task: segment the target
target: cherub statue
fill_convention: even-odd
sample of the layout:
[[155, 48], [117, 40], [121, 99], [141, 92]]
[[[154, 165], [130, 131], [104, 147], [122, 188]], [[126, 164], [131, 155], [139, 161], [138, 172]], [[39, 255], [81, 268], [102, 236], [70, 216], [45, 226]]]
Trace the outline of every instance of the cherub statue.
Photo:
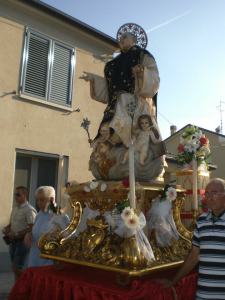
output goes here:
[[[162, 141], [158, 128], [157, 123], [153, 124], [152, 118], [148, 115], [141, 115], [138, 119], [138, 129], [135, 130], [134, 135], [134, 148], [137, 153], [139, 153], [139, 160], [141, 165], [144, 165], [147, 157], [148, 155], [149, 149], [150, 147], [152, 151], [152, 155], [156, 157], [161, 155], [164, 154], [164, 148], [162, 142]], [[128, 150], [125, 154], [123, 162], [125, 163], [127, 161], [128, 157]], [[160, 145], [161, 149], [158, 146], [158, 150], [156, 153], [154, 147], [157, 147], [155, 146]]]

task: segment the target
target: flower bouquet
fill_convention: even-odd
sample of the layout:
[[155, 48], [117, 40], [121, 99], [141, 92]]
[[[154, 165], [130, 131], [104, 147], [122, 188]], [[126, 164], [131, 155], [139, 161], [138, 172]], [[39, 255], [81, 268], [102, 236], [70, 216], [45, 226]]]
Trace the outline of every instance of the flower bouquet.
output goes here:
[[210, 147], [208, 138], [206, 137], [198, 127], [189, 125], [186, 129], [185, 129], [180, 138], [180, 143], [178, 146], [178, 152], [177, 159], [180, 164], [185, 165], [190, 165], [193, 160], [197, 160], [198, 167], [207, 162], [210, 155]]
[[127, 238], [134, 236], [136, 241], [137, 246], [142, 254], [143, 254], [147, 261], [151, 261], [154, 260], [154, 255], [150, 244], [148, 240], [143, 231], [146, 224], [146, 220], [144, 214], [141, 212], [138, 214], [135, 209], [129, 206], [129, 201], [127, 200], [117, 205], [114, 212], [114, 218], [115, 222], [114, 233], [126, 239]]

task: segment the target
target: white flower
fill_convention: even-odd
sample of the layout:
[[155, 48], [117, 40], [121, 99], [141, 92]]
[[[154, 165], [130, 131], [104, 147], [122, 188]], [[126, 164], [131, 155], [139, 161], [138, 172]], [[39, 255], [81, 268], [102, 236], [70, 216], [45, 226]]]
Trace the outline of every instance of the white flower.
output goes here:
[[97, 188], [98, 186], [98, 182], [96, 181], [92, 181], [90, 184], [90, 189], [93, 190]]
[[191, 152], [195, 153], [199, 147], [199, 145], [194, 143], [190, 143], [185, 145], [185, 149], [187, 152]]
[[172, 188], [174, 187], [169, 187], [167, 191], [166, 192], [166, 196], [167, 200], [174, 201], [176, 199], [177, 195], [176, 189]]
[[128, 218], [133, 215], [134, 215], [134, 211], [133, 208], [127, 207], [125, 207], [122, 212], [121, 214], [121, 218], [124, 220]]
[[84, 188], [83, 188], [85, 192], [90, 192], [91, 190], [88, 186], [84, 186]]
[[102, 183], [100, 187], [101, 192], [104, 192], [107, 188], [107, 187], [106, 183]]
[[[200, 130], [196, 132], [196, 135], [200, 140], [201, 136], [203, 136], [203, 134], [201, 130]], [[205, 136], [205, 135], [204, 134], [204, 136]]]
[[135, 214], [131, 215], [128, 219], [127, 217], [124, 221], [126, 227], [130, 229], [134, 229], [133, 230], [138, 228], [140, 224], [139, 223], [139, 217]]

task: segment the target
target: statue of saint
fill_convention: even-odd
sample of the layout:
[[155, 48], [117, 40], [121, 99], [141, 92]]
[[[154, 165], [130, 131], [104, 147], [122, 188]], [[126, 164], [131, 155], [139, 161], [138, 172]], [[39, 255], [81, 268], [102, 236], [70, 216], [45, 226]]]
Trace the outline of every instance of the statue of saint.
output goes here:
[[[118, 43], [121, 50], [120, 54], [105, 64], [104, 78], [94, 74], [86, 73], [80, 78], [90, 82], [91, 97], [95, 100], [103, 103], [107, 105], [96, 137], [91, 143], [93, 150], [89, 164], [90, 170], [97, 179], [120, 180], [128, 177], [129, 172], [128, 167], [127, 152], [131, 139], [131, 135], [135, 142], [135, 176], [137, 181], [149, 181], [159, 176], [163, 170], [165, 149], [156, 120], [156, 102], [160, 79], [155, 59], [145, 48], [147, 44], [147, 37], [143, 29], [136, 24], [130, 23], [120, 27], [117, 34]], [[99, 168], [101, 157], [100, 153], [96, 153], [99, 149], [98, 145], [107, 141], [112, 145], [107, 147], [107, 159], [109, 167], [103, 178], [101, 170]], [[101, 158], [106, 160], [106, 152]], [[98, 156], [98, 161], [94, 158]]]

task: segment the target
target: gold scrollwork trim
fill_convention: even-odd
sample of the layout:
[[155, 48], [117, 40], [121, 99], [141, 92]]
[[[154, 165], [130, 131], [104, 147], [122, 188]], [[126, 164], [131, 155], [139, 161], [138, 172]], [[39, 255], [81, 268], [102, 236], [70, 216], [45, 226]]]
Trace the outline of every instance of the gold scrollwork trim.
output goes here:
[[[176, 174], [178, 176], [182, 176], [191, 175], [193, 174], [193, 170], [182, 170], [184, 171], [180, 170], [182, 171], [177, 171]], [[210, 175], [208, 171], [198, 171], [198, 176], [202, 176], [209, 177]]]
[[50, 253], [60, 246], [61, 245], [75, 233], [78, 226], [80, 222], [82, 213], [82, 208], [81, 203], [77, 201], [77, 202], [73, 203], [71, 200], [71, 204], [73, 208], [73, 216], [72, 220], [68, 226], [62, 231], [59, 230], [52, 232], [47, 233], [41, 236], [38, 243], [38, 247], [45, 253]]
[[173, 210], [173, 214], [174, 220], [178, 230], [179, 234], [182, 238], [190, 243], [191, 243], [192, 235], [193, 237], [193, 232], [189, 231], [182, 223], [180, 214], [181, 212], [181, 207], [184, 200], [184, 195], [179, 195], [174, 204]]
[[176, 268], [182, 264], [183, 260], [178, 261], [169, 263], [166, 263], [162, 265], [158, 265], [141, 269], [137, 270], [132, 270], [124, 268], [116, 267], [100, 264], [98, 264], [86, 261], [83, 261], [57, 256], [45, 254], [41, 254], [42, 259], [43, 258], [50, 259], [58, 261], [80, 265], [88, 267], [92, 267], [108, 271], [116, 272], [130, 276], [136, 276], [134, 277], [150, 274], [156, 271], [166, 270], [169, 269]]
[[68, 226], [68, 227], [64, 229], [64, 230], [60, 232], [60, 238], [61, 238], [59, 243], [62, 244], [72, 236], [76, 231], [81, 219], [82, 213], [82, 206], [80, 202], [78, 201], [74, 203], [73, 203], [70, 198], [71, 205], [73, 208], [73, 216], [72, 220]]

